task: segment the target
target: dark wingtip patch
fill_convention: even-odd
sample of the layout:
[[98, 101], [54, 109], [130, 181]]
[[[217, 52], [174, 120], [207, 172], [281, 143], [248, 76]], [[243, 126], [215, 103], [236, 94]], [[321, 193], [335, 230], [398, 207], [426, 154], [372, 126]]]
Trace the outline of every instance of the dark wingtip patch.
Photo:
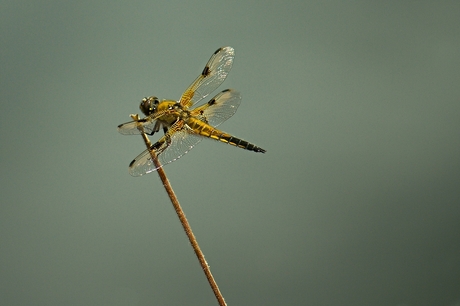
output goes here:
[[129, 167], [130, 169], [133, 165], [135, 161], [136, 160], [132, 160], [129, 165]]
[[216, 54], [222, 50], [224, 49], [222, 47], [218, 49], [213, 53]]

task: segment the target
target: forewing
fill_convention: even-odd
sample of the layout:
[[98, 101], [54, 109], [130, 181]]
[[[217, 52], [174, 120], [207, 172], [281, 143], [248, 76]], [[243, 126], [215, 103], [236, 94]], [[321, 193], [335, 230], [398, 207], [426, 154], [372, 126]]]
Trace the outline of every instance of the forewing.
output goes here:
[[[185, 124], [181, 129], [179, 125], [173, 125], [169, 130], [167, 134], [161, 138], [158, 142], [152, 145], [159, 161], [162, 167], [163, 166], [175, 161], [191, 150], [196, 144], [202, 140], [202, 137], [194, 133], [192, 129]], [[129, 173], [133, 176], [140, 176], [157, 170], [158, 169], [153, 162], [149, 151], [145, 150], [130, 163], [129, 168]]]
[[222, 47], [213, 54], [202, 72], [183, 94], [180, 100], [181, 105], [189, 107], [200, 101], [211, 93], [225, 80], [232, 66], [234, 58], [234, 49], [231, 47]]
[[144, 118], [140, 119], [137, 121], [132, 121], [121, 124], [118, 127], [118, 132], [124, 135], [138, 135], [142, 133], [138, 128], [138, 124], [140, 124], [146, 134], [152, 135], [153, 131], [157, 132], [161, 125], [157, 122], [157, 118], [163, 116], [169, 112], [173, 112], [169, 110], [165, 111], [161, 111]]
[[155, 128], [156, 120], [152, 120], [149, 116], [145, 118], [141, 119], [137, 122], [136, 121], [132, 121], [121, 124], [118, 127], [118, 132], [124, 135], [137, 135], [141, 134], [141, 132], [138, 128], [138, 122], [141, 124], [145, 133], [149, 134], [153, 133], [152, 132]]
[[241, 102], [241, 96], [239, 92], [231, 89], [226, 89], [218, 94], [208, 102], [201, 106], [196, 108], [192, 111], [192, 115], [196, 116], [196, 117], [212, 126], [216, 127], [234, 115], [237, 109]]

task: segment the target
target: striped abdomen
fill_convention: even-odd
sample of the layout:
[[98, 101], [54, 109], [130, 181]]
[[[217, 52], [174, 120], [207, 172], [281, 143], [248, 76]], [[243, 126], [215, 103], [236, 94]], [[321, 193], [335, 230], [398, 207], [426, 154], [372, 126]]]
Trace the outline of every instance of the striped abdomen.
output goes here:
[[202, 136], [210, 138], [241, 148], [251, 151], [265, 153], [265, 150], [253, 144], [238, 138], [234, 137], [231, 135], [217, 129], [216, 129], [209, 125], [199, 120], [191, 118], [186, 122], [196, 133]]

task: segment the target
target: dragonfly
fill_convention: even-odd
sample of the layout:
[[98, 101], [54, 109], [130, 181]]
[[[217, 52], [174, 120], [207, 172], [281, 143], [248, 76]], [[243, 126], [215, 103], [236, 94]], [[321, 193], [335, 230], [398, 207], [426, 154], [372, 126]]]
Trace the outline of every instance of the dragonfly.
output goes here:
[[[260, 153], [267, 152], [260, 147], [215, 128], [234, 115], [241, 102], [241, 96], [238, 91], [231, 89], [224, 90], [202, 105], [192, 109], [191, 107], [205, 98], [224, 82], [233, 64], [235, 53], [233, 47], [223, 47], [215, 51], [200, 74], [184, 92], [179, 101], [169, 100], [160, 100], [154, 96], [146, 97], [141, 100], [140, 109], [145, 117], [136, 121], [132, 121], [118, 125], [118, 132], [125, 135], [138, 135], [142, 133], [153, 135], [162, 128], [165, 135], [136, 157], [129, 165], [129, 173], [133, 176], [140, 176], [157, 170], [161, 167], [177, 160], [187, 153], [203, 139], [209, 138], [247, 150]], [[152, 159], [150, 151], [154, 151], [161, 166], [156, 166]]]

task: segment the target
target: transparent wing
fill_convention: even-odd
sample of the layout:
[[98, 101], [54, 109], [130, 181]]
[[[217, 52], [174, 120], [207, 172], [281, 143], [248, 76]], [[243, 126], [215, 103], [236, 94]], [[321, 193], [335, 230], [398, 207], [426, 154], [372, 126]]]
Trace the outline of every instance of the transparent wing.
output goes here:
[[[119, 125], [117, 129], [119, 133], [120, 133], [124, 135], [137, 135], [141, 134], [141, 132], [138, 128], [138, 123], [135, 121], [131, 121]], [[155, 130], [156, 126], [156, 120], [149, 117], [144, 118], [138, 121], [143, 127], [145, 133], [150, 134]]]
[[130, 163], [129, 167], [129, 171], [130, 175], [135, 176], [141, 176], [148, 173], [152, 172], [158, 169], [153, 162], [151, 158], [149, 150], [146, 149], [140, 154]]
[[153, 131], [158, 132], [161, 126], [161, 124], [156, 119], [160, 117], [165, 115], [170, 111], [161, 111], [163, 112], [158, 112], [147, 117], [143, 118], [138, 121], [132, 121], [121, 124], [117, 127], [118, 132], [124, 135], [137, 135], [142, 134], [138, 127], [138, 123], [142, 125], [144, 132], [151, 135]]
[[183, 94], [180, 100], [181, 105], [189, 107], [203, 99], [216, 89], [226, 78], [232, 66], [234, 58], [234, 49], [231, 47], [222, 47], [213, 54], [208, 62], [202, 72]]
[[[194, 133], [191, 128], [181, 122], [182, 124], [172, 126], [166, 135], [161, 138], [158, 142], [152, 145], [156, 153], [161, 166], [171, 163], [178, 159], [187, 153], [198, 143], [202, 140], [202, 137]], [[157, 170], [158, 169], [153, 162], [149, 151], [145, 150], [130, 163], [129, 168], [129, 173], [133, 176], [140, 176]]]
[[203, 137], [193, 132], [193, 130], [189, 126], [185, 125], [181, 130], [174, 133], [170, 140], [170, 144], [164, 148], [160, 148], [159, 156], [159, 160], [162, 165], [165, 165], [175, 161], [187, 153], [197, 144], [203, 139]]
[[234, 90], [230, 89], [226, 89], [218, 94], [208, 102], [202, 106], [198, 107], [191, 111], [192, 115], [214, 127], [219, 125], [226, 120], [233, 116], [241, 102], [241, 97], [240, 93]]

